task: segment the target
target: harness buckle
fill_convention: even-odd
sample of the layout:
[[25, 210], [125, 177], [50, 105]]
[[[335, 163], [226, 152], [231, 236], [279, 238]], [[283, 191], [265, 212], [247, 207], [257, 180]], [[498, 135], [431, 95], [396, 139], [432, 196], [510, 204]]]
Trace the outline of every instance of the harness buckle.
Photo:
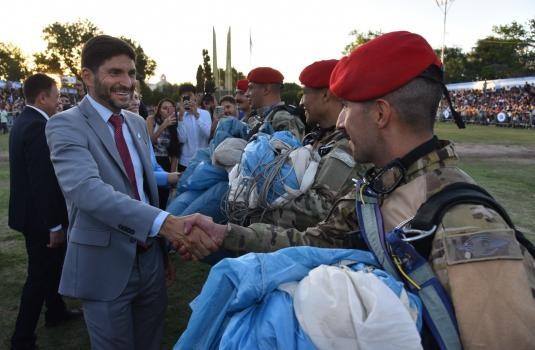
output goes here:
[[422, 230], [413, 228], [412, 229], [410, 225], [414, 217], [410, 217], [399, 224], [394, 228], [399, 231], [403, 241], [407, 242], [411, 242], [426, 238], [434, 234], [437, 228], [437, 225], [433, 225], [430, 230]]

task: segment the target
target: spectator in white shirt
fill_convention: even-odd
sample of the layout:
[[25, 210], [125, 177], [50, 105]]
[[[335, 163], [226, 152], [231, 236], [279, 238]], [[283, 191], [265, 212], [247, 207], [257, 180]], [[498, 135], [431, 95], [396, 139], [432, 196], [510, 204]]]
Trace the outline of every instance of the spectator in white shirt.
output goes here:
[[182, 151], [178, 163], [178, 171], [184, 171], [195, 154], [198, 149], [207, 147], [210, 135], [212, 121], [209, 112], [197, 107], [196, 98], [196, 88], [191, 84], [186, 83], [181, 85], [179, 88], [180, 101], [177, 128], [179, 141], [182, 145]]

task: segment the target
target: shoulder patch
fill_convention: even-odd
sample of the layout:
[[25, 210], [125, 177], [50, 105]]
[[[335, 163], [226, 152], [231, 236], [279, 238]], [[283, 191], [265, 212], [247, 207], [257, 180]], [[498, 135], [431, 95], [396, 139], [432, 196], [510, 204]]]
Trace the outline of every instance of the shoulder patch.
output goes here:
[[510, 259], [516, 260], [517, 259], [521, 260], [523, 257], [520, 246], [515, 237], [513, 229], [495, 229], [448, 236], [445, 237], [446, 260], [448, 265], [487, 260]]

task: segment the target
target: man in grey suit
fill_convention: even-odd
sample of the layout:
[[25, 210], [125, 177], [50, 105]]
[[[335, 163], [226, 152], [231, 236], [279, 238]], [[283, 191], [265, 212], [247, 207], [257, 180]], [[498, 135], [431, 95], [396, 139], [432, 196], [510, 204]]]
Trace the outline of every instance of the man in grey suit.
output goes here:
[[126, 110], [135, 87], [135, 54], [131, 46], [119, 39], [102, 34], [89, 40], [82, 49], [82, 77], [88, 93], [78, 106], [59, 114], [47, 123], [46, 132], [52, 162], [67, 203], [69, 214], [68, 245], [59, 290], [61, 294], [82, 299], [84, 314], [93, 349], [160, 349], [166, 304], [165, 275], [165, 264], [169, 264], [165, 246], [165, 239], [176, 247], [181, 245], [191, 248], [194, 255], [199, 256], [218, 247], [206, 234], [183, 236], [183, 220], [157, 208], [158, 194], [149, 151], [150, 139], [143, 119]]

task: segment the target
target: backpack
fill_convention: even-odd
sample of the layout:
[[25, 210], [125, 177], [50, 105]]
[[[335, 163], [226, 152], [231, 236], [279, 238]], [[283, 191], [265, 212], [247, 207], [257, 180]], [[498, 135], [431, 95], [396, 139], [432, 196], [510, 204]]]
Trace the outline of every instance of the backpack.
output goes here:
[[427, 260], [431, 249], [431, 245], [436, 229], [447, 210], [456, 205], [469, 203], [480, 204], [494, 210], [501, 215], [511, 228], [515, 230], [516, 238], [527, 250], [533, 256], [535, 251], [532, 243], [519, 231], [515, 227], [507, 213], [494, 199], [490, 194], [479, 186], [467, 183], [454, 183], [447, 186], [429, 198], [426, 202], [422, 204], [413, 218], [402, 223], [389, 232], [385, 234], [377, 194], [367, 189], [361, 181], [357, 181], [357, 190], [356, 211], [362, 236], [370, 250], [374, 253], [382, 268], [399, 280], [404, 282], [406, 287], [418, 294], [424, 306], [424, 313], [425, 327], [422, 336], [422, 343], [426, 349], [431, 348], [436, 348], [449, 350], [462, 348], [454, 311], [450, 298], [439, 281]]

